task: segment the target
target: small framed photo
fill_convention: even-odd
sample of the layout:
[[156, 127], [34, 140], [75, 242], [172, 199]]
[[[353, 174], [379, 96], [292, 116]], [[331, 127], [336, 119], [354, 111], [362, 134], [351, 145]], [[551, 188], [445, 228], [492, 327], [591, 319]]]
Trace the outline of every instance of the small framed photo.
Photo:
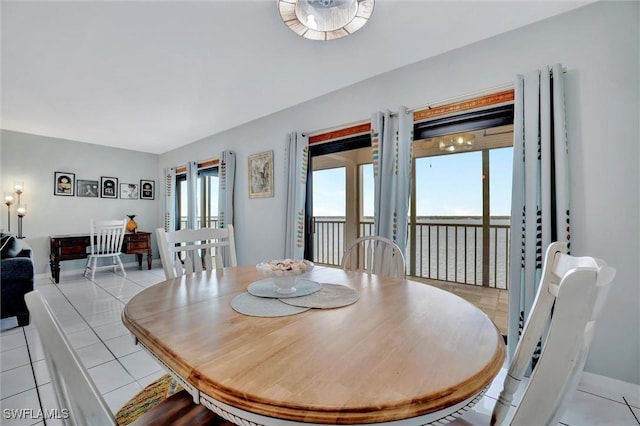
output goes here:
[[99, 188], [100, 186], [98, 180], [82, 180], [78, 179], [77, 182], [76, 196], [81, 197], [99, 197]]
[[138, 184], [125, 183], [121, 183], [120, 186], [120, 199], [127, 199], [136, 200], [139, 198], [138, 193]]
[[151, 180], [140, 180], [140, 199], [147, 200], [154, 200], [155, 196], [155, 181]]
[[248, 160], [249, 180], [249, 198], [259, 198], [274, 197], [273, 162], [273, 151], [266, 151], [266, 152], [250, 155]]
[[75, 196], [75, 173], [63, 172], [54, 172], [54, 195], [63, 196]]
[[117, 192], [118, 186], [118, 179], [114, 177], [108, 177], [102, 176], [100, 183], [100, 196], [103, 198], [117, 198], [118, 196]]

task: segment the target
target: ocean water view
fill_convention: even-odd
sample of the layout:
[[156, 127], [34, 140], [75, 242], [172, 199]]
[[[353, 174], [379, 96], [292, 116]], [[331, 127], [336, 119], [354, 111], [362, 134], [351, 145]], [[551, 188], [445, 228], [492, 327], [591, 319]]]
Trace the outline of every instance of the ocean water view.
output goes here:
[[[510, 216], [493, 216], [487, 229], [488, 237], [488, 244], [486, 248], [481, 216], [417, 216], [415, 228], [410, 222], [409, 229], [409, 236], [406, 253], [407, 274], [418, 277], [476, 285], [487, 285], [494, 288], [508, 289], [510, 225]], [[345, 217], [337, 216], [315, 216], [314, 248], [314, 262], [322, 264], [339, 265], [345, 248]], [[374, 228], [373, 217], [365, 217], [360, 223], [359, 235], [372, 235]], [[415, 244], [411, 239], [415, 234]]]

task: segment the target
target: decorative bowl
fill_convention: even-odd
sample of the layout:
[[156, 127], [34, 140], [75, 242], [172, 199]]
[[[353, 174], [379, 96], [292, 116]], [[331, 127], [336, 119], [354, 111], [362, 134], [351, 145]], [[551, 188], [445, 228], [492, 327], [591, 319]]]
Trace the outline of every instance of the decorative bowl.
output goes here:
[[296, 291], [295, 285], [301, 275], [312, 270], [315, 264], [307, 260], [300, 260], [284, 259], [282, 260], [272, 260], [265, 262], [259, 263], [256, 267], [261, 274], [271, 279], [277, 287], [276, 292], [283, 294], [288, 294]]

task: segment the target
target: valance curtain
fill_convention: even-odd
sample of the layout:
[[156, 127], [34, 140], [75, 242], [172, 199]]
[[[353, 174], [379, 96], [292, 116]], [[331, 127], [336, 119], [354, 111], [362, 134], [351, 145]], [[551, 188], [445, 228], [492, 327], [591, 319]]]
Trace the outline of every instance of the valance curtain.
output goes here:
[[218, 227], [223, 228], [228, 224], [233, 225], [233, 206], [235, 175], [235, 164], [236, 160], [235, 153], [231, 151], [222, 151], [220, 159], [218, 173], [219, 181], [218, 204]]
[[570, 241], [570, 206], [568, 168], [568, 148], [565, 115], [564, 76], [560, 63], [551, 68], [547, 67], [516, 77], [514, 113], [514, 151], [511, 220], [511, 234], [508, 348], [509, 357], [512, 357], [526, 318], [531, 309], [542, 272], [542, 265], [544, 254], [549, 244], [554, 241]]
[[297, 259], [300, 260], [304, 258], [305, 236], [305, 212], [306, 192], [307, 174], [309, 154], [308, 147], [308, 138], [299, 133], [295, 132], [287, 135], [287, 147], [286, 151], [287, 165], [287, 198], [285, 232], [285, 258]]
[[197, 221], [198, 212], [197, 211], [197, 186], [198, 166], [196, 162], [191, 161], [187, 163], [187, 174], [186, 178], [187, 192], [187, 229], [197, 229], [200, 227]]
[[413, 137], [413, 117], [405, 107], [400, 107], [397, 114], [392, 114], [388, 111], [373, 113], [371, 121], [371, 134], [374, 177], [374, 224], [375, 234], [392, 240], [406, 253], [408, 218], [410, 192], [412, 155], [411, 148]]
[[164, 227], [165, 231], [173, 231], [175, 228], [175, 199], [176, 177], [176, 172], [175, 168], [165, 168], [164, 171], [165, 196], [164, 217]]

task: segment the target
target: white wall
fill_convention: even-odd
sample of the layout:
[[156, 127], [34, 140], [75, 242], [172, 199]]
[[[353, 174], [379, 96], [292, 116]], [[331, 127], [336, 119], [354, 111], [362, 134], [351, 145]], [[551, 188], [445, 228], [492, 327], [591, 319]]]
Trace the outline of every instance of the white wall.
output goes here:
[[[2, 130], [0, 134], [1, 140], [1, 173], [0, 191], [11, 191], [14, 180], [24, 180], [25, 190], [20, 202], [28, 204], [28, 212], [23, 221], [23, 234], [34, 250], [36, 273], [49, 273], [49, 235], [88, 233], [90, 219], [124, 218], [127, 214], [135, 214], [139, 230], [152, 232], [159, 222], [160, 201], [156, 193], [156, 200], [130, 200], [60, 196], [54, 196], [54, 171], [74, 172], [76, 179], [99, 180], [101, 176], [118, 177], [120, 183], [139, 183], [139, 179], [150, 179], [160, 183], [157, 155], [47, 137]], [[61, 261], [61, 272], [82, 269], [87, 261]], [[11, 233], [17, 233], [16, 205], [12, 206]], [[2, 214], [0, 218], [0, 227], [7, 229], [6, 206], [2, 205]], [[126, 263], [135, 261], [135, 255], [125, 255], [123, 259]]]
[[[604, 2], [590, 5], [572, 12], [388, 73], [220, 134], [214, 135], [160, 156], [160, 168], [211, 157], [228, 148], [237, 152], [235, 218], [239, 264], [253, 264], [265, 259], [282, 256], [284, 252], [285, 172], [285, 141], [287, 132], [314, 130], [369, 118], [375, 110], [387, 108], [394, 110], [401, 104], [410, 107], [444, 99], [512, 81], [515, 75], [558, 62], [567, 67], [566, 105], [571, 160], [570, 171], [572, 198], [572, 249], [574, 254], [599, 256], [617, 268], [618, 274], [597, 330], [586, 367], [588, 371], [635, 383], [640, 383], [639, 204], [638, 94], [639, 64], [639, 4], [635, 2]], [[275, 197], [264, 199], [248, 199], [247, 155], [266, 150], [275, 150]]]

